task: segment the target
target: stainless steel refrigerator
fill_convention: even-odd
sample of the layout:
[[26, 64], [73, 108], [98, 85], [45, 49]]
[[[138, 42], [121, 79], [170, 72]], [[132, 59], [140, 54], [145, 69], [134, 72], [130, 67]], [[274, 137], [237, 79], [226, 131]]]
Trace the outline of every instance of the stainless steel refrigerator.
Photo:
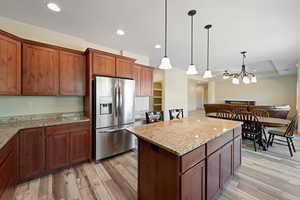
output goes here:
[[105, 77], [101, 76], [95, 76], [94, 81], [93, 97], [94, 127], [95, 134], [94, 141], [94, 154], [95, 160], [99, 160], [113, 156], [130, 150], [135, 148], [135, 137], [125, 129], [134, 125], [134, 113], [135, 91], [135, 81], [127, 79]]

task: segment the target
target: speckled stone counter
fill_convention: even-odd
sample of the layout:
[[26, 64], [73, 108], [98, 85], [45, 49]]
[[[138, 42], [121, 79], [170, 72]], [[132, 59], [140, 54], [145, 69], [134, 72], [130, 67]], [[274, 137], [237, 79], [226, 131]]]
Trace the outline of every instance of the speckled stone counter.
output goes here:
[[16, 136], [17, 132], [23, 129], [29, 128], [33, 128], [58, 125], [66, 124], [83, 122], [90, 121], [90, 119], [82, 116], [79, 117], [72, 117], [53, 119], [33, 120], [27, 121], [23, 121], [10, 123], [6, 123], [0, 124], [0, 150], [15, 134]]
[[158, 146], [176, 155], [181, 156], [220, 136], [228, 131], [240, 126], [241, 126], [241, 122], [226, 120], [217, 119], [205, 117], [200, 117], [196, 116], [194, 117], [190, 117], [179, 120], [166, 121], [135, 127], [128, 130], [140, 138]]

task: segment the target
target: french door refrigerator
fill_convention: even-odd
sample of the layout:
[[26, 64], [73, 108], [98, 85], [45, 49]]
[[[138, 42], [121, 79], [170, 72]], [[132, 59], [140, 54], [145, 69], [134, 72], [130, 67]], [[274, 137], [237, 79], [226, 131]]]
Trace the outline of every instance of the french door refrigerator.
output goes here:
[[94, 156], [96, 161], [116, 155], [130, 150], [135, 148], [135, 136], [128, 132], [126, 128], [133, 126], [134, 122], [135, 83], [135, 81], [127, 79], [105, 77], [101, 76], [95, 76], [94, 81], [93, 95], [94, 131]]

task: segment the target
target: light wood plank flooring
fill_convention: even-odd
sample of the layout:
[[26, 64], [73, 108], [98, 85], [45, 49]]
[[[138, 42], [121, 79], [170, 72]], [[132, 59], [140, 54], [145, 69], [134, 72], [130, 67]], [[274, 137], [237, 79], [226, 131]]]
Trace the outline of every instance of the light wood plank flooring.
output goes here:
[[[3, 198], [9, 200], [9, 199], [24, 200], [34, 200], [39, 199], [43, 200], [50, 199], [60, 200], [64, 199], [67, 200], [80, 199], [87, 200], [91, 199], [112, 200], [122, 200], [124, 199], [133, 200], [137, 199], [137, 164], [135, 152], [131, 152], [102, 162], [98, 164], [92, 163], [88, 163], [65, 170], [53, 175], [48, 176], [25, 183], [17, 186], [17, 188], [7, 192]], [[296, 144], [298, 152], [294, 158], [290, 159], [287, 147], [276, 145], [267, 152], [260, 151], [256, 152], [245, 147], [242, 151], [242, 165], [236, 176], [231, 179], [217, 199], [224, 200], [272, 200], [281, 199], [300, 200], [300, 139], [297, 137]]]

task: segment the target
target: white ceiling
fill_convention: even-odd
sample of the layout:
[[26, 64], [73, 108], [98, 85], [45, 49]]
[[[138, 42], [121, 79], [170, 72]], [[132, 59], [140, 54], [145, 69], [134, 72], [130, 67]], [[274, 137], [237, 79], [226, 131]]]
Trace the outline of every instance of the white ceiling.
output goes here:
[[[214, 71], [222, 71], [226, 69], [233, 71], [240, 71], [241, 60], [240, 51], [246, 49], [249, 53], [246, 61], [249, 71], [255, 72], [277, 72], [281, 74], [296, 73], [295, 65], [300, 59], [300, 0], [294, 0], [203, 0], [169, 0], [169, 56], [174, 66], [186, 69], [189, 63], [190, 54], [189, 49], [190, 19], [187, 15], [188, 10], [195, 8], [198, 12], [195, 18], [195, 56], [196, 64], [200, 71], [204, 71], [206, 51], [206, 32], [203, 27], [207, 24], [212, 24], [211, 37], [211, 66]], [[9, 18], [47, 28], [56, 31], [80, 37], [92, 42], [117, 49], [121, 49], [149, 56], [152, 65], [157, 66], [163, 53], [163, 49], [154, 49], [156, 43], [163, 44], [163, 18], [164, 0], [53, 0], [63, 9], [59, 14], [46, 9], [45, 0], [0, 0], [0, 15]], [[114, 34], [118, 28], [125, 30], [126, 35], [121, 37]]]

